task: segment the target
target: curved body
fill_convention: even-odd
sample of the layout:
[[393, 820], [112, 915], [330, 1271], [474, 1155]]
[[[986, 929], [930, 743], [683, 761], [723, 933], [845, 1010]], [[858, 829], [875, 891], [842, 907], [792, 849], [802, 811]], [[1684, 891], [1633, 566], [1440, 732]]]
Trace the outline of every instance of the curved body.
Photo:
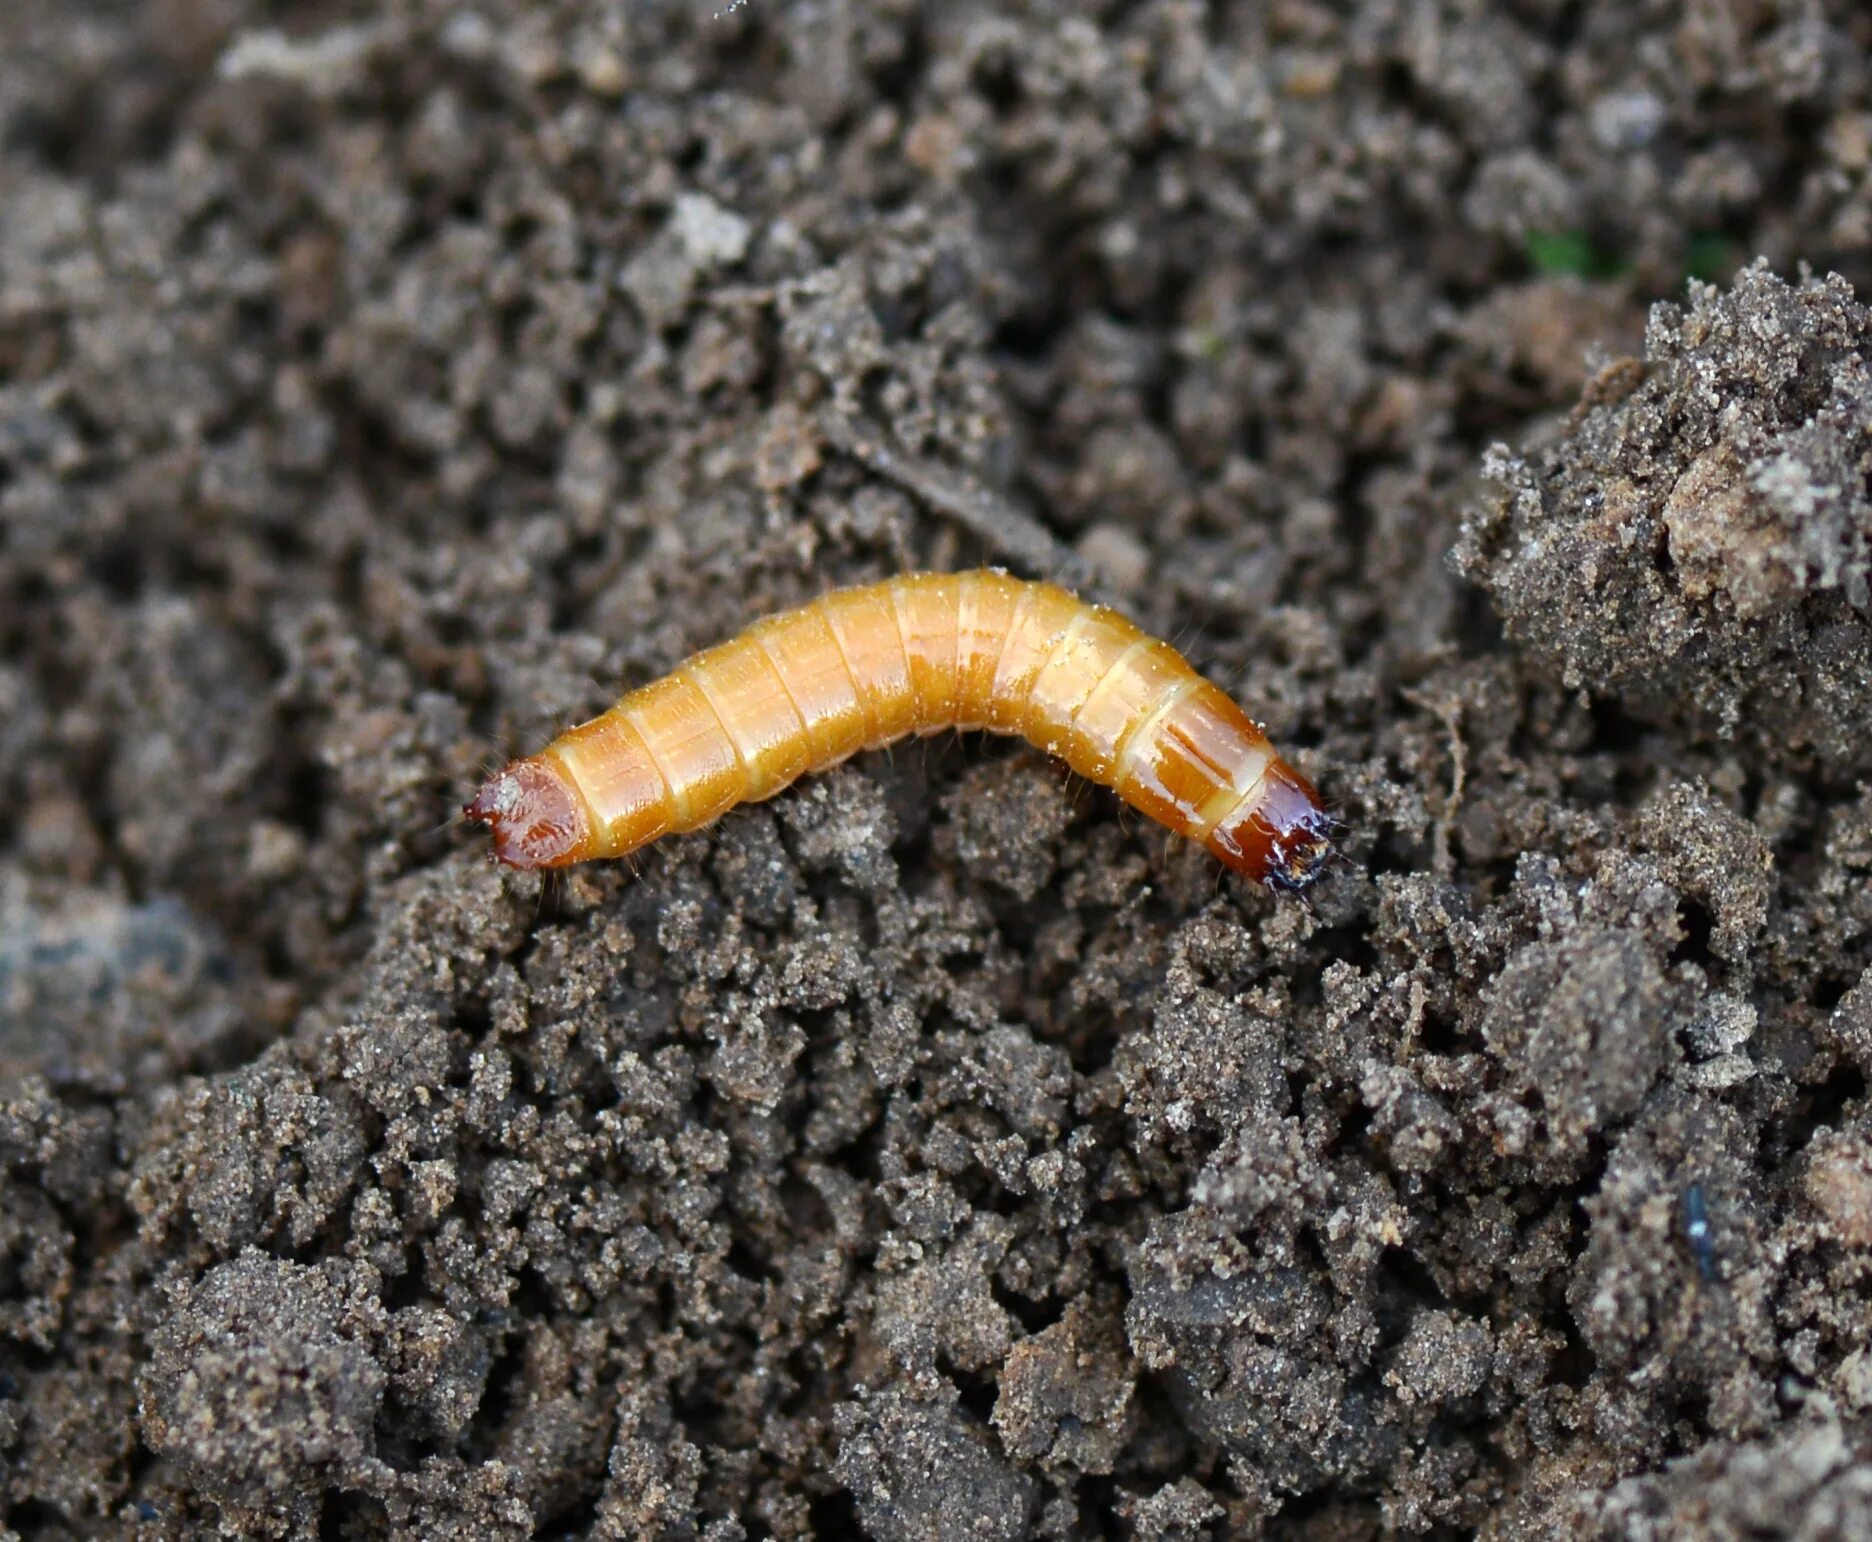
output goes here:
[[804, 607], [765, 618], [734, 639], [698, 655], [488, 780], [465, 812], [492, 827], [498, 859], [520, 868], [543, 868], [626, 854], [664, 835], [697, 829], [741, 802], [772, 797], [802, 775], [905, 737], [952, 727], [1020, 735], [1252, 879], [1297, 889], [1311, 881], [1328, 851], [1331, 822], [1311, 785], [1280, 758], [1255, 723], [1172, 648], [1108, 608], [1089, 605], [1056, 586], [988, 571], [904, 576], [828, 594]]

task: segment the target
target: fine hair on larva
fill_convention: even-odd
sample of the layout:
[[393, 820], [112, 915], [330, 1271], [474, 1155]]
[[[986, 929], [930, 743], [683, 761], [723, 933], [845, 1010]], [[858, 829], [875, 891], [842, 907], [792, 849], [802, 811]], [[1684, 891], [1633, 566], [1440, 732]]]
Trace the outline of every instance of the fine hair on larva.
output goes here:
[[1253, 880], [1293, 891], [1310, 885], [1328, 856], [1334, 823], [1312, 785], [1277, 754], [1257, 724], [1173, 649], [1109, 608], [1086, 603], [1056, 585], [977, 569], [955, 574], [914, 574], [829, 593], [806, 605], [764, 618], [730, 641], [708, 649], [486, 780], [464, 812], [492, 830], [495, 857], [516, 868], [539, 869], [625, 855], [665, 835], [697, 830], [742, 802], [770, 798], [804, 775], [910, 736], [958, 727], [1020, 736]]

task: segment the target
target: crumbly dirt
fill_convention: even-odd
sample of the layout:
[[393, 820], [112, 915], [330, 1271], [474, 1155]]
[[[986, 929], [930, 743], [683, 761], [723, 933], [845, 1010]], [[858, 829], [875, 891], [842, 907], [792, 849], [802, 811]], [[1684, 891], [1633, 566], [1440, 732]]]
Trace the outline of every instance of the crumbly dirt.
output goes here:
[[1790, 287], [1763, 262], [1742, 273], [1729, 293], [1696, 284], [1688, 308], [1660, 303], [1652, 313], [1643, 360], [1613, 363], [1539, 465], [1499, 454], [1489, 463], [1500, 492], [1464, 531], [1461, 566], [1492, 594], [1516, 643], [1554, 666], [1570, 689], [1589, 687], [1651, 717], [1671, 718], [1682, 707], [1702, 716], [1723, 736], [1749, 739], [1753, 760], [1769, 764], [1777, 751], [1803, 753], [1841, 771], [1872, 764], [1872, 316], [1838, 275]]
[[[16, 0], [0, 8], [0, 1405], [0, 1508], [17, 1537], [790, 1538], [1844, 1538], [1872, 1532], [1872, 614], [1872, 22], [1856, 3], [1041, 5], [564, 0]], [[1343, 818], [1342, 856], [1303, 904], [1250, 890], [1018, 744], [933, 738], [867, 757], [693, 836], [550, 883], [497, 871], [453, 813], [480, 772], [754, 616], [843, 582], [980, 561], [1075, 581], [1179, 642], [1262, 717]]]

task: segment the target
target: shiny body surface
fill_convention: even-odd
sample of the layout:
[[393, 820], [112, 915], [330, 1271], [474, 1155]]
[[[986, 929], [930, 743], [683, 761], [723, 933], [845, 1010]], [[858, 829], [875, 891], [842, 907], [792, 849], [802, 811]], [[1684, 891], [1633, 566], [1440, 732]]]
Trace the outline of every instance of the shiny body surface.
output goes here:
[[1022, 736], [1249, 877], [1285, 887], [1304, 888], [1327, 853], [1331, 824], [1310, 784], [1281, 760], [1253, 720], [1170, 647], [1108, 608], [1089, 605], [1054, 585], [973, 571], [903, 577], [831, 593], [803, 607], [763, 619], [736, 638], [699, 654], [488, 781], [466, 812], [493, 827], [499, 859], [519, 867], [545, 867], [626, 854], [665, 834], [696, 830], [742, 801], [769, 798], [801, 776], [910, 735], [955, 727]]

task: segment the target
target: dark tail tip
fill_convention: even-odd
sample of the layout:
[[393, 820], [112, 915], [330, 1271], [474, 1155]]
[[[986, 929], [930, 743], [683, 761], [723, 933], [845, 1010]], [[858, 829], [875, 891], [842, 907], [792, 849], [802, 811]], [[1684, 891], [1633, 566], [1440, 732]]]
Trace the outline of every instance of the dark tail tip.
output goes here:
[[1333, 852], [1332, 837], [1339, 823], [1327, 812], [1310, 782], [1279, 760], [1268, 772], [1265, 790], [1243, 834], [1243, 845], [1253, 853], [1255, 875], [1272, 890], [1301, 894], [1315, 882]]
[[1324, 822], [1318, 827], [1290, 833], [1286, 840], [1277, 839], [1272, 842], [1264, 881], [1269, 888], [1283, 892], [1302, 894], [1313, 885], [1333, 853], [1332, 832], [1335, 827], [1329, 816], [1321, 816]]

